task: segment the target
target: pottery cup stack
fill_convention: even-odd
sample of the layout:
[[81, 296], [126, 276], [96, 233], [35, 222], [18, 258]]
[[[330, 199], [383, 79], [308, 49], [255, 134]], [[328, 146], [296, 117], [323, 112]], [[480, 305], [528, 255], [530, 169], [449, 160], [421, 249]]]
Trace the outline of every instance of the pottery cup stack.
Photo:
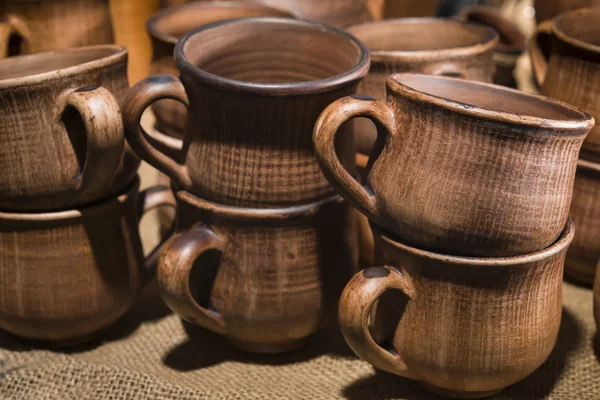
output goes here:
[[[124, 101], [123, 110], [127, 139], [138, 155], [171, 179], [178, 206], [178, 232], [163, 248], [157, 271], [159, 285], [164, 301], [183, 318], [222, 335], [235, 346], [252, 352], [275, 353], [299, 347], [307, 337], [335, 318], [339, 294], [357, 267], [356, 230], [352, 210], [335, 192], [321, 172], [312, 146], [312, 130], [318, 116], [328, 104], [339, 98], [353, 94], [369, 67], [368, 51], [358, 40], [340, 30], [318, 23], [278, 17], [253, 17], [216, 22], [195, 29], [180, 38], [175, 47], [173, 61], [159, 55], [155, 46], [155, 70], [171, 73], [174, 61], [180, 78], [165, 74], [152, 76], [134, 85]], [[280, 15], [284, 13], [261, 6], [245, 6], [228, 2], [224, 5], [196, 4], [164, 11], [150, 21], [149, 28], [156, 40], [167, 42], [168, 19], [184, 10], [195, 25], [223, 19], [230, 15]], [[354, 162], [354, 142], [350, 130], [337, 143], [342, 162], [351, 170]], [[141, 114], [151, 104], [157, 112], [158, 134], [150, 135], [140, 126]], [[155, 103], [164, 99], [177, 100], [179, 108]], [[176, 37], [168, 37], [168, 46], [172, 47]]]
[[[596, 45], [600, 40], [600, 8], [588, 8], [564, 13], [540, 23], [530, 45], [530, 54], [534, 75], [542, 93], [577, 106], [593, 115], [597, 120], [600, 116], [600, 102], [597, 97], [600, 87], [600, 48]], [[577, 227], [577, 233], [568, 252], [565, 268], [565, 275], [574, 280], [591, 286], [594, 281], [596, 265], [600, 257], [600, 193], [600, 127], [596, 126], [592, 130], [583, 144], [575, 180], [571, 210], [571, 215]], [[549, 2], [546, 6], [559, 6], [558, 2]], [[539, 14], [544, 16], [552, 10]]]
[[[382, 370], [419, 381], [434, 392], [453, 397], [485, 397], [526, 377], [544, 362], [555, 345], [561, 317], [562, 276], [565, 254], [575, 232], [568, 215], [578, 156], [584, 140], [595, 121], [588, 113], [556, 100], [495, 85], [454, 78], [402, 73], [389, 76], [386, 82], [387, 101], [352, 95], [333, 102], [320, 116], [314, 130], [315, 149], [324, 174], [343, 197], [369, 218], [375, 241], [374, 266], [357, 273], [344, 290], [339, 305], [340, 324], [348, 345], [362, 358]], [[355, 117], [369, 118], [377, 128], [377, 137], [368, 162], [366, 181], [362, 184], [346, 171], [334, 148], [339, 127]]]

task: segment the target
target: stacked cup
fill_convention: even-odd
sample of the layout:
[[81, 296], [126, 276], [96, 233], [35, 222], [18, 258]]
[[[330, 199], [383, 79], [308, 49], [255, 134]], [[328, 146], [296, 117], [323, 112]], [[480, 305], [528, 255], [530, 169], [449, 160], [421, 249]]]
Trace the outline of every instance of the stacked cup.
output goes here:
[[[530, 52], [533, 71], [542, 94], [550, 96], [577, 106], [588, 112], [596, 118], [600, 117], [600, 105], [597, 94], [600, 90], [600, 49], [597, 45], [600, 39], [600, 8], [590, 8], [565, 13], [540, 23], [530, 45]], [[565, 268], [565, 275], [589, 286], [593, 285], [596, 265], [600, 257], [600, 237], [597, 233], [600, 226], [600, 150], [600, 127], [596, 126], [584, 142], [576, 175], [571, 214], [578, 230], [567, 256]], [[548, 43], [550, 48], [546, 49]]]
[[[321, 114], [314, 130], [314, 144], [323, 172], [341, 195], [369, 218], [375, 237], [375, 265], [357, 274], [346, 287], [340, 301], [339, 316], [344, 337], [356, 353], [380, 369], [423, 382], [430, 390], [454, 397], [484, 397], [528, 376], [548, 357], [556, 341], [561, 318], [562, 272], [565, 255], [574, 233], [573, 223], [567, 218], [580, 146], [594, 123], [593, 117], [565, 103], [499, 86], [451, 78], [412, 74], [394, 74], [387, 79], [387, 103], [368, 98], [348, 97], [336, 101]], [[342, 166], [334, 147], [338, 127], [354, 117], [370, 118], [379, 130], [370, 160], [366, 186], [359, 184]]]
[[125, 143], [119, 103], [128, 88], [126, 49], [120, 46], [100, 45], [9, 58], [0, 62], [0, 167], [3, 173], [0, 179], [0, 298], [0, 327], [14, 334], [60, 346], [83, 341], [118, 318], [130, 307], [141, 284], [149, 275], [144, 261], [137, 225], [142, 213], [147, 209], [169, 202], [165, 191], [138, 196], [139, 181], [137, 175], [139, 160]]
[[[181, 78], [164, 75], [153, 76], [135, 85], [127, 95], [123, 108], [127, 139], [138, 155], [171, 178], [178, 204], [178, 234], [166, 244], [158, 265], [157, 275], [163, 298], [172, 309], [187, 320], [223, 335], [237, 347], [256, 352], [275, 353], [295, 348], [331, 318], [342, 289], [355, 270], [357, 262], [354, 222], [350, 209], [335, 193], [319, 169], [312, 144], [312, 129], [319, 114], [334, 100], [354, 93], [360, 80], [368, 72], [369, 60], [367, 49], [353, 37], [337, 29], [313, 22], [268, 17], [228, 20], [203, 26], [187, 34], [179, 40], [175, 49], [175, 59]], [[177, 143], [165, 135], [148, 136], [138, 124], [143, 111], [157, 100], [175, 99], [187, 107], [187, 117], [182, 140]], [[354, 159], [353, 135], [343, 135], [337, 145], [344, 164], [352, 167]]]

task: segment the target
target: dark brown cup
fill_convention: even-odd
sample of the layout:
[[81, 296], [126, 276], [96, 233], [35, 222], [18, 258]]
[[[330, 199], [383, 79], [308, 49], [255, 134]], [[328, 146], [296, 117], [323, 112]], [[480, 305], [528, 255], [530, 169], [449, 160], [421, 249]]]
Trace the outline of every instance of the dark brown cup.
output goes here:
[[[363, 359], [379, 369], [420, 382], [428, 389], [445, 397], [470, 399], [489, 396], [527, 377], [547, 359], [556, 343], [562, 314], [562, 279], [565, 254], [574, 234], [574, 224], [569, 220], [559, 239], [549, 247], [541, 251], [521, 256], [498, 258], [480, 258], [458, 257], [423, 251], [395, 240], [372, 224], [375, 241], [376, 267], [371, 267], [357, 273], [345, 288], [340, 300], [339, 315], [342, 332], [350, 347]], [[379, 342], [376, 336], [385, 337], [384, 343]]]
[[565, 275], [584, 284], [593, 285], [597, 265], [600, 258], [600, 165], [580, 159], [578, 163], [575, 179], [571, 205], [569, 213], [577, 228], [577, 232], [567, 254], [565, 265]]
[[[153, 76], [137, 83], [129, 92], [123, 106], [123, 112], [127, 139], [138, 155], [168, 176], [181, 188], [204, 199], [232, 206], [259, 208], [284, 207], [300, 203], [305, 204], [331, 197], [334, 193], [318, 166], [311, 140], [313, 127], [321, 111], [334, 100], [354, 93], [360, 80], [367, 73], [369, 66], [368, 51], [356, 38], [338, 29], [307, 21], [266, 17], [223, 21], [204, 26], [186, 35], [177, 44], [174, 56], [182, 79], [164, 75]], [[176, 146], [160, 137], [149, 138], [138, 123], [143, 111], [154, 102], [166, 98], [175, 99], [188, 106], [188, 116], [183, 141]], [[353, 168], [355, 153], [353, 135], [348, 131], [338, 143], [340, 157], [348, 168]]]
[[166, 243], [158, 264], [157, 277], [162, 296], [169, 307], [183, 318], [224, 336], [236, 347], [252, 352], [263, 353], [279, 353], [299, 347], [306, 338], [335, 318], [335, 311], [341, 290], [357, 269], [357, 254], [355, 220], [352, 210], [339, 196], [313, 204], [281, 209], [249, 209], [220, 205], [203, 200], [180, 190], [176, 195], [178, 207], [178, 234]]
[[[529, 45], [533, 72], [542, 94], [553, 97], [578, 107], [588, 112], [596, 118], [600, 117], [600, 103], [597, 99], [597, 95], [600, 91], [600, 27], [600, 8], [590, 8], [566, 13], [540, 24]], [[582, 158], [596, 162], [600, 162], [600, 127], [594, 127], [584, 143], [581, 152]], [[544, 39], [551, 42], [551, 48], [547, 55], [543, 50]]]
[[[491, 82], [495, 67], [493, 59], [494, 50], [498, 41], [498, 36], [491, 28], [451, 19], [421, 18], [408, 18], [404, 19], [386, 20], [356, 25], [347, 29], [369, 48], [371, 59], [371, 67], [367, 76], [361, 81], [357, 92], [384, 101], [386, 97], [385, 86], [386, 79], [390, 74], [398, 72], [411, 72], [447, 76], [454, 76], [478, 81]], [[370, 154], [377, 135], [376, 130], [369, 121], [360, 119], [354, 121], [358, 151], [363, 154]]]
[[[147, 22], [147, 30], [152, 40], [153, 56], [151, 67], [151, 74], [166, 74], [175, 76], [180, 75], [173, 56], [177, 40], [187, 32], [206, 24], [229, 19], [265, 16], [286, 17], [292, 17], [292, 15], [282, 10], [255, 3], [240, 1], [207, 1], [189, 3], [181, 6], [171, 7], [154, 14]], [[152, 107], [156, 117], [156, 128], [159, 132], [182, 139], [187, 113], [185, 106], [174, 100], [163, 100], [155, 103]]]
[[109, 0], [2, 0], [0, 4], [0, 58], [16, 55], [35, 53], [44, 51], [102, 44], [110, 44], [114, 42], [113, 31], [109, 6]]
[[0, 210], [36, 212], [67, 209], [98, 202], [120, 193], [135, 180], [140, 161], [125, 143], [122, 118], [119, 104], [128, 88], [127, 71], [127, 51], [124, 47], [112, 45], [100, 45], [13, 57], [0, 61], [0, 171]]
[[[354, 95], [336, 101], [323, 112], [315, 126], [314, 141], [318, 159], [325, 175], [340, 194], [373, 222], [411, 245], [448, 254], [493, 257], [527, 254], [546, 248], [558, 238], [567, 221], [579, 151], [584, 138], [594, 124], [594, 119], [588, 114], [572, 106], [546, 97], [529, 94], [501, 86], [452, 78], [412, 74], [393, 74], [387, 81], [387, 103]], [[335, 153], [335, 138], [338, 127], [354, 117], [368, 117], [379, 127], [377, 140], [367, 166], [368, 174], [364, 187], [344, 169]]]
[[[83, 342], [115, 321], [129, 309], [142, 285], [154, 275], [154, 265], [144, 260], [138, 225], [142, 215], [151, 209], [164, 205], [175, 206], [173, 196], [167, 187], [149, 189], [138, 194], [139, 180], [120, 196], [90, 207], [50, 213], [17, 214], [0, 212], [0, 294], [0, 328], [27, 339], [46, 342], [52, 346], [66, 346]], [[151, 256], [147, 260], [157, 260]]]

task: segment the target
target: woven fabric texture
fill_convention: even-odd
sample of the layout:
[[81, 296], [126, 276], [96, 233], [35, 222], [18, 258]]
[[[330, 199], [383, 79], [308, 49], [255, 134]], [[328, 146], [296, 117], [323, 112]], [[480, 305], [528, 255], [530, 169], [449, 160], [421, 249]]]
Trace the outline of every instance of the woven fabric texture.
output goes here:
[[[134, 308], [96, 340], [82, 347], [60, 352], [36, 348], [5, 333], [0, 334], [0, 399], [77, 400], [102, 399], [122, 400], [161, 399], [199, 399], [230, 400], [253, 399], [344, 399], [348, 400], [439, 399], [421, 388], [418, 383], [376, 371], [368, 364], [355, 357], [346, 345], [335, 323], [329, 329], [319, 333], [309, 340], [305, 347], [289, 354], [276, 356], [257, 356], [233, 349], [220, 337], [185, 323], [171, 313], [161, 301], [154, 284], [143, 292]], [[594, 349], [595, 326], [593, 317], [591, 290], [565, 283], [562, 324], [557, 345], [549, 360], [528, 378], [491, 399], [561, 399], [600, 400], [600, 365]]]

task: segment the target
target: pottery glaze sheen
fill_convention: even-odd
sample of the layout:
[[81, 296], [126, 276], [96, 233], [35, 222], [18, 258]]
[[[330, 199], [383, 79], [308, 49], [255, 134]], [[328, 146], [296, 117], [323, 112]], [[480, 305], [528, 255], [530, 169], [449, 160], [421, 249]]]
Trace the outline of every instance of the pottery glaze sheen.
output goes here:
[[[525, 254], [546, 248], [558, 238], [567, 220], [580, 146], [595, 120], [588, 114], [564, 103], [500, 86], [451, 78], [412, 74], [394, 74], [387, 81], [388, 98], [386, 103], [362, 97], [350, 96], [336, 101], [323, 112], [315, 126], [314, 139], [317, 156], [325, 174], [337, 191], [374, 223], [414, 246], [456, 255], [485, 256], [505, 256]], [[361, 185], [341, 165], [335, 153], [335, 138], [338, 127], [354, 117], [369, 117], [378, 127], [378, 138], [369, 159], [366, 186]]]
[[[203, 25], [227, 19], [267, 16], [280, 17], [293, 17], [285, 11], [259, 4], [255, 4], [241, 1], [206, 1], [190, 3], [180, 6], [168, 8], [153, 15], [147, 22], [147, 30], [152, 40], [153, 54], [151, 69], [151, 74], [166, 74], [175, 76], [180, 75], [173, 56], [177, 40], [186, 33]], [[156, 127], [159, 132], [182, 139], [187, 113], [185, 106], [174, 100], [163, 100], [155, 103], [152, 107], [156, 117]]]
[[[151, 77], [135, 85], [128, 94], [123, 107], [127, 139], [138, 155], [171, 178], [180, 188], [207, 200], [232, 206], [266, 208], [305, 204], [332, 197], [333, 190], [323, 175], [317, 163], [311, 139], [313, 127], [321, 111], [334, 100], [353, 93], [369, 68], [368, 51], [356, 38], [338, 29], [307, 21], [265, 17], [223, 21], [207, 25], [189, 33], [178, 42], [174, 55], [182, 79], [164, 75]], [[163, 98], [175, 99], [188, 106], [188, 118], [180, 151], [175, 155], [172, 143], [148, 138], [139, 125], [141, 114], [146, 107]], [[343, 164], [353, 170], [355, 151], [353, 134], [349, 131], [339, 139], [338, 150]]]
[[[574, 224], [569, 220], [559, 239], [549, 247], [541, 251], [523, 256], [499, 258], [479, 258], [457, 257], [423, 251], [394, 240], [374, 225], [376, 267], [371, 267], [357, 273], [347, 285], [340, 300], [339, 315], [342, 332], [350, 347], [364, 360], [381, 370], [421, 382], [427, 389], [445, 397], [458, 398], [478, 398], [490, 396], [523, 379], [537, 369], [549, 356], [556, 343], [562, 314], [562, 279], [565, 254], [574, 234]], [[383, 346], [375, 336], [386, 338], [387, 346]]]

